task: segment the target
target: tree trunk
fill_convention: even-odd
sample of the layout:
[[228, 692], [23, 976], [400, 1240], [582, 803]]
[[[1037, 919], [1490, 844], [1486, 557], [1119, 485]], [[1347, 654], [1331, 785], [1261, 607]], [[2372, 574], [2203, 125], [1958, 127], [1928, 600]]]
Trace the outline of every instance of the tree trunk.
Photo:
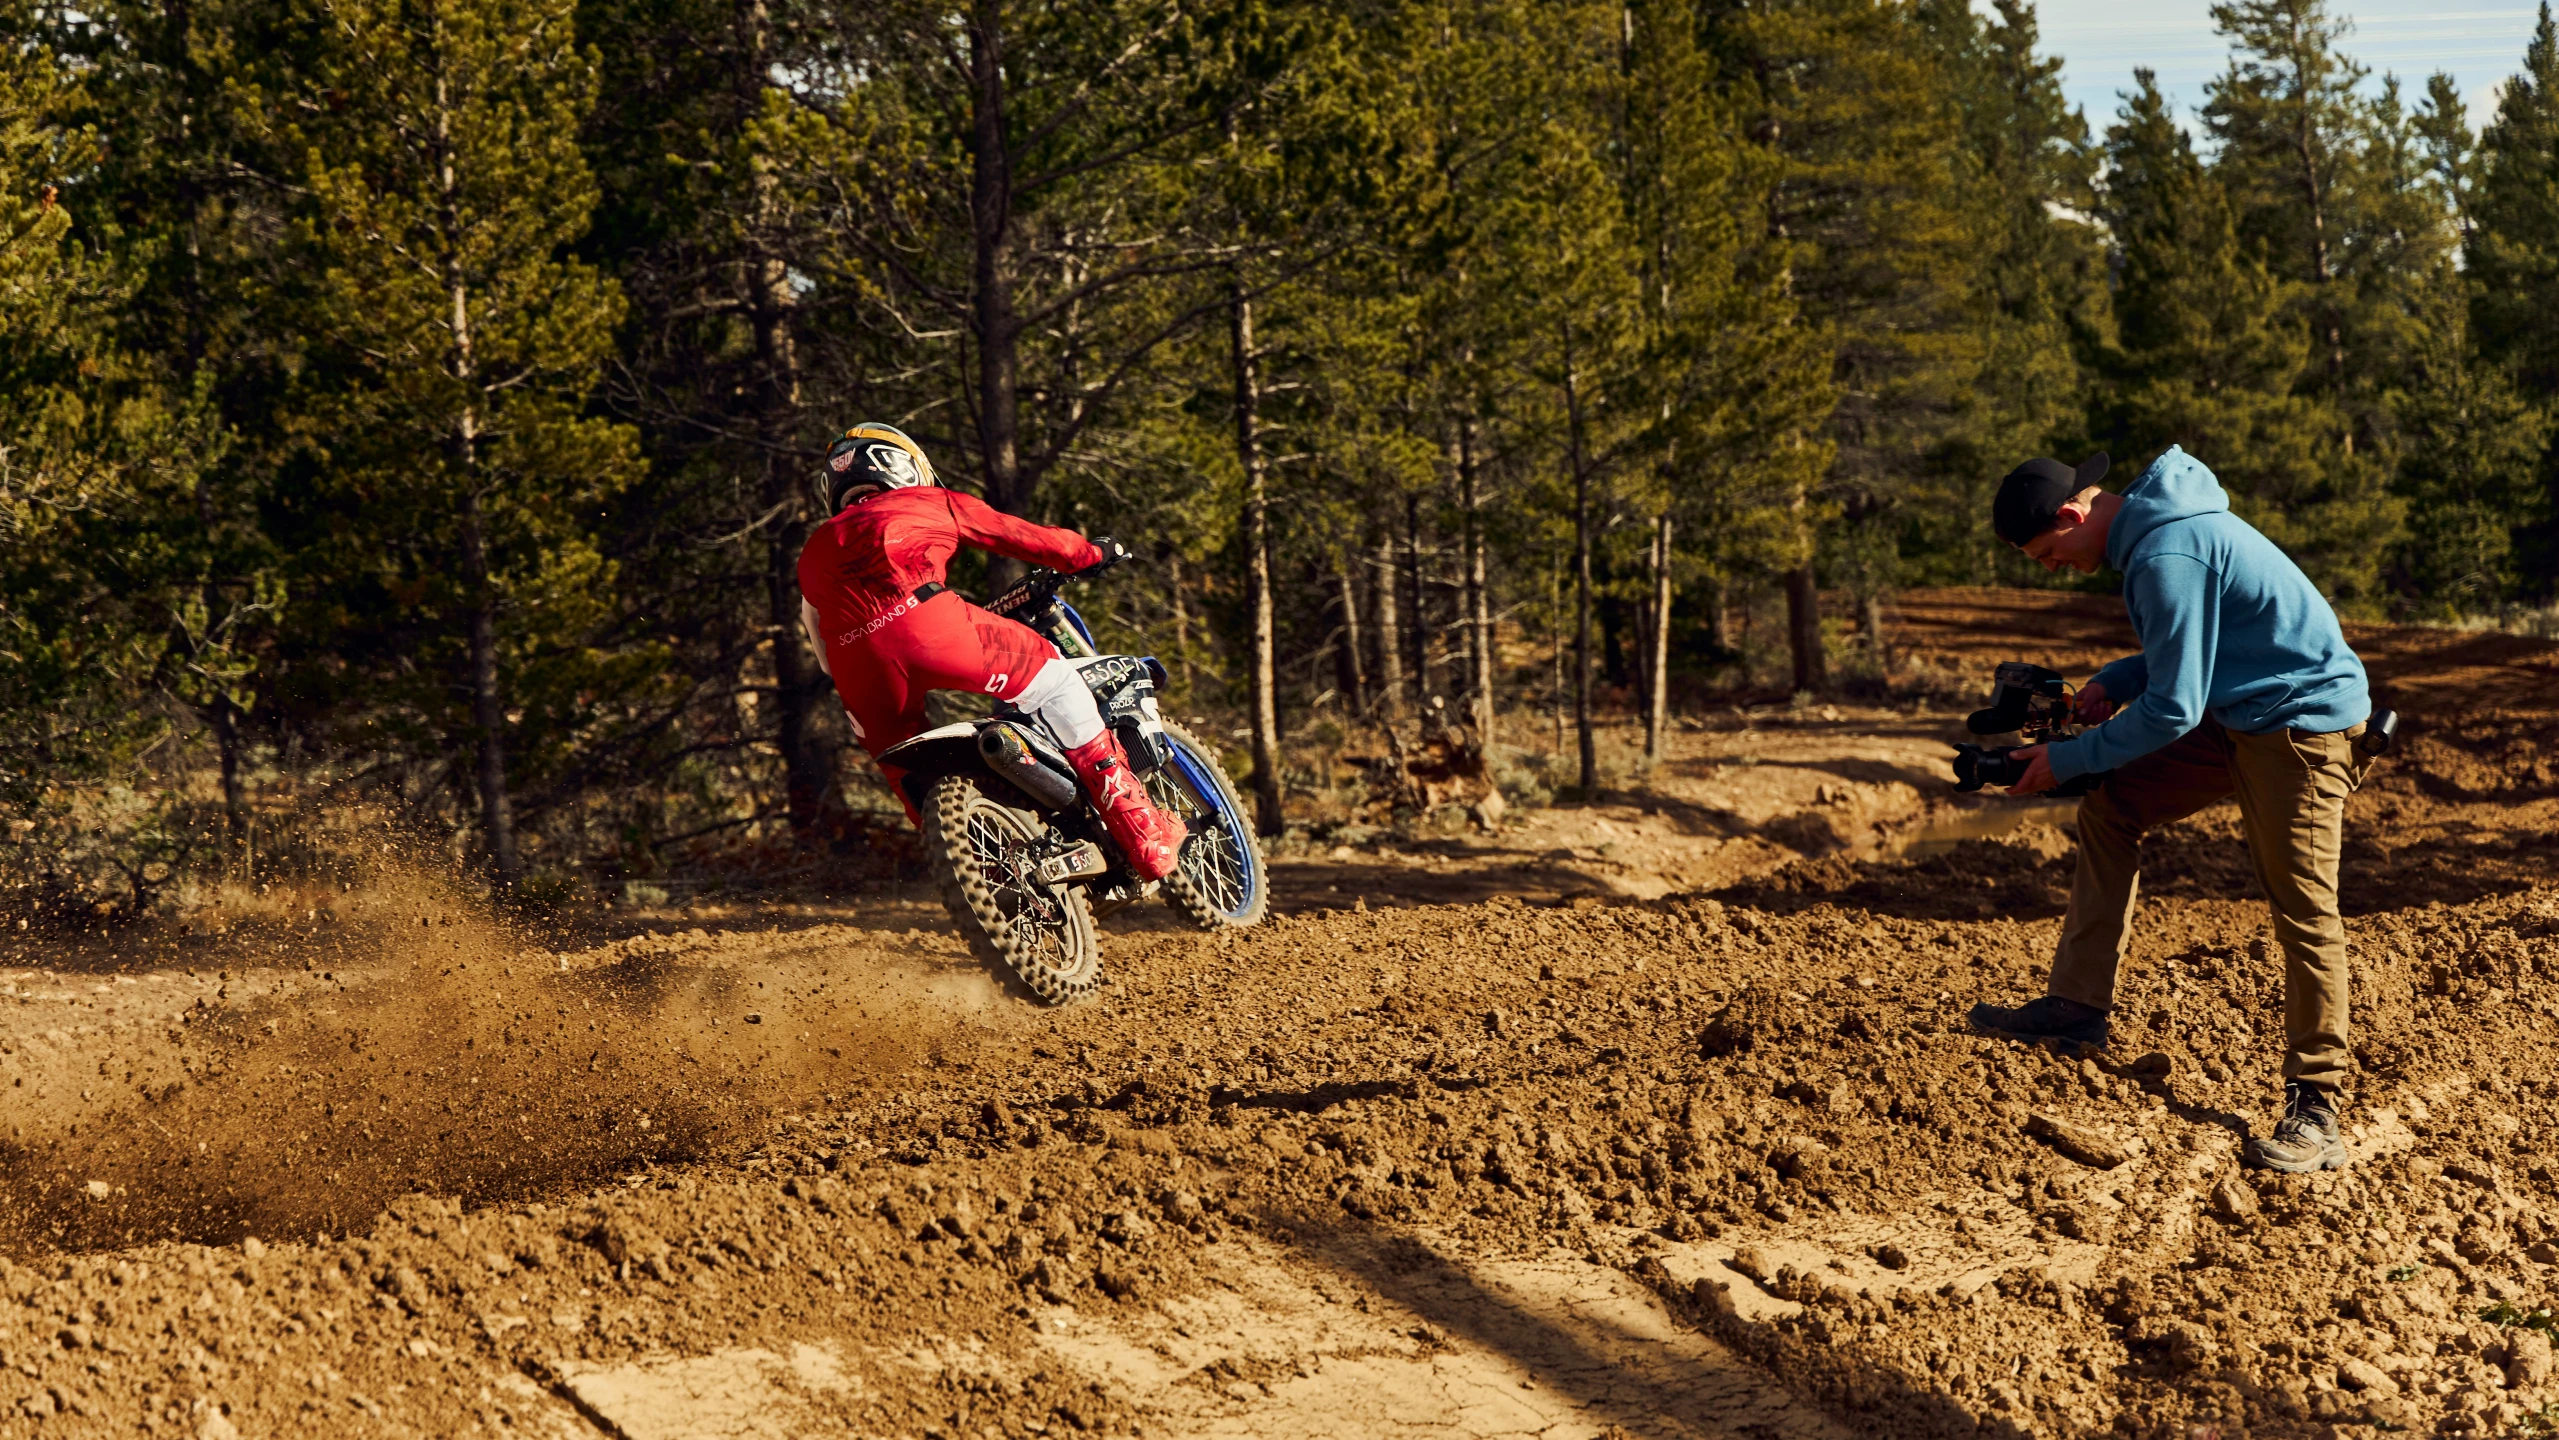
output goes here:
[[[967, 34], [972, 99], [971, 216], [973, 256], [970, 330], [977, 346], [977, 424], [985, 498], [996, 510], [1027, 516], [1031, 498], [1021, 476], [1019, 453], [1019, 320], [1015, 305], [1016, 265], [1011, 227], [1012, 175], [1007, 131], [1002, 0], [974, 0]], [[1021, 564], [996, 556], [990, 565], [990, 587], [1000, 588], [1019, 576]]]
[[1585, 802], [1597, 798], [1599, 784], [1593, 704], [1592, 609], [1592, 550], [1589, 471], [1586, 461], [1578, 377], [1571, 358], [1569, 330], [1565, 335], [1564, 395], [1568, 414], [1568, 442], [1574, 494], [1575, 606], [1574, 707], [1579, 766], [1579, 788]]
[[[204, 246], [199, 232], [204, 223], [207, 166], [181, 162], [168, 171], [176, 200], [175, 212], [183, 218], [182, 265], [175, 273], [176, 304], [184, 318], [182, 346], [184, 373], [190, 380], [202, 375], [212, 343], [205, 320], [209, 286], [203, 274]], [[203, 710], [215, 738], [224, 810], [224, 869], [246, 875], [245, 864], [249, 842], [249, 815], [243, 776], [243, 744], [238, 706], [222, 691]], [[160, 10], [158, 25], [141, 30], [139, 47], [169, 74], [180, 78], [181, 104], [189, 109], [210, 103], [213, 89], [190, 44], [192, 6], [179, 0]], [[209, 463], [198, 461], [193, 488], [204, 563], [198, 590], [208, 630], [223, 623], [226, 606], [217, 574], [219, 521]], [[190, 162], [203, 152], [194, 151], [181, 158]]]
[[[2332, 389], [2343, 389], [2345, 360], [2340, 329], [2326, 291], [2333, 278], [2328, 237], [2325, 228], [2325, 200], [2318, 162], [2318, 141], [2312, 130], [2307, 77], [2302, 75], [2304, 100], [2296, 115], [2295, 152], [2300, 165], [2303, 192], [2310, 223], [2310, 255], [2313, 284], [2319, 288], [2322, 309], [2327, 312], [2323, 327], [2328, 349], [2327, 368]], [[2347, 440], [2351, 455], [2351, 431]], [[2297, 65], [2295, 75], [2303, 74]]]
[[1658, 519], [1654, 541], [1654, 590], [1649, 702], [1647, 714], [1646, 757], [1648, 767], [1659, 763], [1665, 752], [1668, 711], [1667, 671], [1674, 590], [1671, 573], [1673, 522], [1667, 512]]
[[1246, 482], [1243, 522], [1246, 553], [1246, 605], [1251, 633], [1250, 686], [1253, 777], [1259, 834], [1279, 835], [1284, 826], [1278, 754], [1280, 740], [1276, 707], [1275, 618], [1270, 576], [1266, 465], [1258, 425], [1258, 379], [1250, 303], [1239, 280], [1232, 283], [1231, 311], [1236, 439]]
[[227, 694], [217, 694], [206, 712], [217, 743], [220, 780], [225, 812], [226, 869], [241, 865], [247, 852], [249, 814], [242, 772], [242, 743], [238, 728], [236, 708]]
[[1548, 613], [1550, 634], [1550, 678], [1549, 697], [1554, 749], [1559, 758], [1565, 744], [1561, 560], [1558, 556], [1551, 559], [1549, 569], [1550, 589]]
[[[227, 693], [217, 693], [207, 708], [207, 718], [216, 740], [225, 819], [225, 869], [243, 865], [248, 845], [248, 810], [242, 774], [242, 741], [237, 723], [237, 709]], [[201, 466], [197, 472], [195, 492], [200, 542], [210, 550], [214, 542], [217, 521], [209, 476]], [[219, 623], [224, 604], [209, 562], [199, 589], [208, 626]]]
[[[759, 152], [750, 157], [749, 191], [750, 225], [741, 265], [758, 363], [755, 442], [763, 457], [759, 505], [777, 517], [767, 529], [764, 560], [768, 634], [771, 638], [777, 709], [776, 739], [784, 767], [786, 813], [794, 835], [805, 843], [816, 831], [835, 790], [835, 775], [818, 726], [825, 697], [833, 688], [808, 648], [802, 625], [796, 567], [806, 530], [797, 503], [803, 467], [790, 455], [801, 404], [801, 373], [796, 330], [797, 295], [791, 286], [787, 260], [774, 249], [771, 231], [778, 221], [779, 182], [768, 159]], [[771, 24], [767, 0], [739, 0], [739, 61], [732, 79], [740, 129], [756, 122], [770, 78]]]
[[1385, 714], [1391, 719], [1402, 716], [1405, 691], [1402, 626], [1397, 593], [1398, 581], [1391, 531], [1381, 531], [1373, 560], [1375, 579], [1373, 593], [1376, 601], [1378, 670]]
[[[1645, 599], [1631, 607], [1612, 607], [1604, 596], [1599, 608], [1604, 639], [1603, 654], [1615, 661], [1617, 668], [1603, 667], [1602, 674], [1609, 683], [1625, 685], [1640, 714], [1644, 713], [1651, 695], [1654, 619], [1649, 597], [1654, 569], [1654, 537], [1648, 525], [1646, 554], [1644, 562]], [[1631, 647], [1611, 633], [1611, 608], [1626, 609], [1625, 623], [1631, 626]]]
[[1793, 689], [1799, 693], [1819, 692], [1826, 684], [1826, 668], [1822, 642], [1815, 570], [1808, 555], [1803, 563], [1787, 571], [1783, 577], [1787, 603], [1788, 637], [1793, 669]]
[[[820, 728], [821, 706], [833, 687], [810, 653], [800, 617], [801, 598], [796, 571], [804, 527], [779, 519], [768, 530], [765, 558], [768, 628], [772, 643], [778, 717], [776, 740], [783, 759], [787, 814], [794, 835], [805, 841], [815, 836], [835, 789], [833, 768]], [[797, 486], [788, 460], [779, 453], [768, 453], [762, 495], [768, 508], [787, 504]]]
[[1338, 682], [1353, 714], [1366, 714], [1370, 701], [1365, 660], [1365, 646], [1357, 589], [1350, 566], [1337, 559], [1335, 577], [1342, 620], [1341, 641], [1337, 649]]
[[[1814, 541], [1803, 515], [1809, 499], [1799, 484], [1789, 506], [1799, 548], [1799, 564], [1782, 576], [1788, 607], [1788, 637], [1796, 693], [1818, 689], [1825, 681], [1825, 667], [1820, 635]], [[1790, 234], [1779, 207], [1780, 189], [1771, 186], [1767, 191], [1769, 208], [1769, 235], [1782, 244]], [[1782, 296], [1793, 298], [1791, 264], [1780, 268], [1776, 288]], [[1782, 127], [1772, 121], [1765, 128], [1765, 142], [1774, 149], [1782, 138]], [[1797, 434], [1792, 442], [1800, 447], [1803, 438]]]
[[[490, 870], [500, 888], [510, 885], [520, 871], [506, 775], [505, 710], [497, 657], [497, 601], [487, 549], [484, 507], [477, 461], [480, 416], [475, 401], [466, 401], [454, 419], [451, 443], [455, 471], [464, 488], [461, 518], [462, 579], [469, 599], [468, 678], [477, 751], [476, 782]], [[439, 258], [448, 292], [451, 372], [465, 395], [478, 396], [475, 344], [461, 250], [463, 239], [459, 214], [461, 179], [453, 163], [448, 82], [440, 72], [436, 81], [436, 129], [446, 252]]]
[[1431, 660], [1430, 641], [1431, 633], [1430, 606], [1419, 534], [1418, 494], [1406, 495], [1405, 532], [1405, 565], [1410, 584], [1407, 636], [1410, 647], [1409, 662], [1417, 703], [1427, 707], [1431, 697], [1441, 693]]
[[1464, 531], [1464, 596], [1474, 720], [1480, 745], [1488, 749], [1494, 742], [1496, 723], [1496, 668], [1485, 540], [1481, 519], [1482, 499], [1475, 450], [1477, 427], [1471, 413], [1460, 419], [1458, 431], [1459, 472]]
[[1892, 670], [1892, 660], [1884, 623], [1880, 592], [1870, 590], [1860, 598], [1860, 625], [1874, 662], [1882, 676], [1889, 678]]
[[1709, 641], [1718, 651], [1731, 652], [1734, 648], [1730, 619], [1730, 585], [1728, 579], [1717, 573], [1710, 582], [1708, 617]]
[[[501, 886], [511, 883], [520, 870], [506, 777], [504, 705], [497, 660], [496, 602], [486, 550], [482, 497], [475, 491], [465, 497], [462, 521], [462, 575], [472, 599], [469, 626], [469, 675], [473, 722], [477, 735], [476, 781], [491, 871]], [[473, 447], [471, 414], [464, 412], [462, 441], [466, 451]]]

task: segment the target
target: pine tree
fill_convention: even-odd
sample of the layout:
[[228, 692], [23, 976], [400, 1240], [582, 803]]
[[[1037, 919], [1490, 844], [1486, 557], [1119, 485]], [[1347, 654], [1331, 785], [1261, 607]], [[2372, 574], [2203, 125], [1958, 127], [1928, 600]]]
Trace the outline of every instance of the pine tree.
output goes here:
[[[1088, 438], [1134, 422], [1130, 408], [1162, 347], [1227, 313], [1215, 291], [1184, 288], [1225, 268], [1229, 257], [1210, 218], [1219, 196], [1201, 181], [1222, 135], [1215, 108], [1250, 80], [1227, 73], [1208, 28], [1218, 15], [1127, 0], [1032, 5], [1016, 0], [975, 0], [961, 8], [892, 4], [861, 10], [829, 78], [860, 97], [863, 133], [845, 138], [810, 180], [835, 208], [830, 219], [867, 259], [859, 280], [874, 301], [873, 323], [904, 334], [929, 327], [965, 342], [915, 351], [898, 409], [934, 417], [919, 439], [972, 458], [988, 503], [1011, 514], [1048, 514], [1041, 487], [1091, 454]], [[1009, 577], [1012, 561], [996, 561], [991, 575]]]
[[2547, 518], [2547, 496], [2538, 481], [2539, 467], [2553, 430], [2550, 408], [2521, 397], [2503, 369], [2470, 354], [2459, 292], [2447, 287], [2427, 331], [2429, 343], [2402, 406], [2404, 446], [2399, 487], [2409, 501], [2410, 531], [2398, 577], [2413, 611], [2442, 619], [2485, 608], [2514, 595], [2518, 580], [2515, 538]]
[[2532, 396], [2559, 395], [2559, 330], [2548, 319], [2559, 312], [2559, 37], [2545, 3], [2519, 73], [2508, 80], [2493, 120], [2479, 138], [2473, 207], [2476, 229], [2466, 264], [2474, 285], [2476, 338], [2483, 355], [2514, 367], [2518, 383]]
[[1711, 575], [1774, 567], [1765, 546], [1781, 508], [1818, 483], [1829, 448], [1804, 442], [1822, 426], [1836, 400], [1824, 337], [1801, 323], [1784, 281], [1792, 246], [1766, 235], [1764, 206], [1772, 168], [1740, 135], [1740, 116], [1722, 93], [1713, 56], [1696, 43], [1694, 4], [1665, 0], [1629, 8], [1622, 82], [1622, 188], [1640, 276], [1643, 347], [1629, 386], [1629, 404], [1658, 417], [1646, 438], [1651, 488], [1638, 505], [1653, 512], [1647, 623], [1647, 758], [1661, 759], [1665, 742], [1673, 612], [1680, 572], [1701, 563]]
[[1832, 452], [1822, 487], [1794, 506], [1802, 542], [1785, 578], [1796, 688], [1821, 689], [1825, 673], [1813, 540], [1827, 512], [1852, 516], [1846, 557], [1872, 571], [1887, 558], [1908, 479], [1955, 425], [1984, 358], [1978, 266], [1990, 235], [1964, 144], [1954, 75], [1939, 57], [1926, 17], [1910, 7], [1849, 0], [1795, 0], [1764, 8], [1735, 6], [1717, 16], [1726, 62], [1748, 86], [1749, 130], [1779, 162], [1764, 218], [1768, 233], [1793, 249], [1785, 290], [1802, 317], [1830, 340], [1836, 403], [1821, 432]]
[[2471, 231], [2470, 215], [2477, 143], [2468, 126], [2466, 102], [2452, 76], [2439, 72], [2429, 77], [2426, 97], [2412, 119], [2428, 180], [2442, 209], [2453, 216], [2462, 241], [2466, 244]]
[[[2240, 245], [2228, 196], [2201, 163], [2148, 69], [2135, 71], [2136, 86], [2107, 135], [2103, 213], [2118, 248], [2120, 275], [2114, 306], [2119, 348], [2111, 368], [2119, 382], [2142, 388], [2175, 387], [2216, 403], [2249, 404], [2286, 396], [2304, 361], [2302, 326], [2285, 316], [2283, 286]], [[2131, 440], [2117, 420], [2116, 435]], [[2147, 410], [2157, 402], [2133, 402]]]
[[2023, 457], [2085, 448], [2090, 382], [2081, 356], [2104, 342], [2108, 328], [2105, 247], [2094, 218], [2099, 154], [2082, 119], [2062, 98], [2059, 59], [2038, 55], [2034, 12], [2017, 0], [2001, 0], [1990, 17], [1953, 4], [1928, 6], [1929, 29], [1954, 75], [1987, 243], [1973, 282], [1978, 286], [1983, 356], [1973, 383], [1965, 387], [1953, 423], [1931, 453], [1904, 531], [1912, 569], [1931, 578], [1986, 583], [1996, 576], [2041, 579], [1993, 535], [1985, 520], [1996, 480]]
[[110, 3], [59, 38], [93, 67], [84, 86], [93, 119], [116, 134], [93, 181], [133, 277], [131, 295], [116, 311], [116, 343], [191, 439], [167, 446], [138, 480], [150, 490], [116, 545], [123, 589], [139, 612], [154, 616], [164, 644], [151, 683], [160, 695], [197, 715], [214, 742], [227, 863], [237, 866], [251, 855], [249, 772], [258, 734], [273, 720], [276, 627], [290, 601], [279, 586], [280, 558], [259, 516], [276, 483], [285, 427], [278, 412], [299, 359], [300, 334], [285, 296], [295, 283], [282, 261], [275, 177], [290, 172], [292, 159], [273, 150], [270, 117], [244, 112], [235, 95], [309, 62], [312, 37], [277, 0], [217, 0], [210, 4]]
[[2136, 464], [2175, 442], [2212, 467], [2232, 494], [2234, 508], [2302, 560], [2314, 577], [2332, 585], [2340, 574], [2360, 579], [2379, 556], [2338, 549], [2339, 532], [2321, 527], [2320, 491], [2330, 470], [2343, 462], [2343, 425], [2323, 400], [2295, 392], [2312, 347], [2293, 297], [2240, 239], [2231, 200], [2199, 160], [2148, 70], [2141, 70], [2117, 123], [2108, 130], [2104, 214], [2118, 247], [2117, 342], [2104, 359], [2113, 394], [2099, 424], [2111, 451]]
[[2232, 200], [2239, 231], [2277, 276], [2297, 284], [2328, 391], [2342, 401], [2347, 388], [2347, 301], [2341, 280], [2361, 198], [2356, 139], [2365, 117], [2357, 89], [2368, 72], [2337, 48], [2349, 24], [2328, 15], [2324, 0], [2236, 0], [2211, 8], [2217, 31], [2230, 39], [2234, 53], [2227, 73], [2210, 85], [2204, 123], [2220, 145], [2214, 172]]
[[[577, 47], [566, 0], [319, 0], [312, 17], [328, 39], [300, 130], [309, 200], [297, 241], [317, 271], [310, 318], [320, 343], [304, 430], [318, 481], [301, 522], [335, 533], [306, 582], [326, 587], [343, 606], [364, 599], [378, 637], [373, 678], [407, 697], [450, 747], [464, 751], [490, 871], [503, 884], [521, 872], [513, 790], [517, 770], [557, 769], [585, 720], [579, 689], [603, 675], [624, 691], [636, 683], [586, 651], [589, 635], [609, 609], [613, 569], [595, 550], [590, 526], [638, 465], [631, 432], [581, 413], [622, 314], [617, 289], [567, 250], [584, 233], [596, 193], [575, 137], [595, 91], [594, 58]], [[400, 684], [409, 646], [428, 683]], [[457, 715], [444, 696], [468, 697]]]
[[98, 774], [150, 726], [123, 692], [149, 669], [151, 645], [114, 588], [114, 557], [99, 550], [134, 520], [131, 440], [151, 441], [117, 403], [130, 369], [112, 343], [112, 316], [129, 297], [130, 277], [79, 244], [66, 193], [99, 159], [99, 137], [65, 121], [81, 103], [76, 80], [50, 49], [17, 42], [34, 17], [17, 7], [3, 22], [14, 42], [0, 50], [0, 397], [0, 600], [0, 802], [22, 813], [35, 808], [51, 786]]
[[[846, 743], [832, 689], [800, 627], [797, 561], [811, 523], [803, 483], [834, 431], [873, 412], [868, 374], [904, 363], [895, 347], [846, 317], [862, 288], [843, 282], [859, 265], [814, 192], [809, 176], [861, 121], [832, 92], [779, 79], [825, 61], [831, 21], [790, 0], [590, 1], [579, 17], [601, 60], [600, 98], [586, 134], [600, 194], [593, 238], [586, 244], [650, 323], [625, 332], [613, 408], [637, 422], [651, 465], [605, 533], [637, 598], [684, 618], [668, 626], [678, 668], [700, 686], [695, 724], [731, 745], [733, 784], [773, 791], [796, 844], [809, 847], [842, 816], [837, 757]], [[669, 725], [644, 768], [679, 766], [702, 734]]]
[[2212, 87], [2204, 121], [2219, 145], [2212, 172], [2230, 198], [2238, 233], [2287, 290], [2313, 341], [2313, 363], [2296, 384], [2338, 428], [2336, 451], [2311, 482], [2258, 491], [2285, 534], [2334, 597], [2349, 604], [2370, 601], [2380, 588], [2378, 561], [2395, 544], [2402, 509], [2387, 487], [2395, 459], [2397, 386], [2426, 340], [2420, 328], [2432, 292], [2448, 282], [2454, 220], [2429, 176], [2425, 146], [2390, 80], [2376, 99], [2361, 93], [2367, 71], [2339, 48], [2350, 24], [2329, 14], [2323, 0], [2231, 0], [2211, 12], [2234, 49], [2230, 69]]
[[1285, 830], [1281, 758], [1280, 667], [1281, 612], [1277, 552], [1290, 540], [1286, 485], [1274, 438], [1286, 424], [1282, 402], [1301, 279], [1341, 257], [1360, 227], [1353, 206], [1365, 201], [1372, 236], [1383, 239], [1403, 229], [1391, 205], [1380, 205], [1377, 134], [1382, 120], [1368, 110], [1361, 48], [1344, 19], [1315, 6], [1272, 5], [1231, 11], [1210, 31], [1219, 51], [1204, 71], [1224, 83], [1198, 103], [1223, 117], [1225, 138], [1212, 187], [1221, 228], [1233, 239], [1233, 258], [1217, 281], [1225, 290], [1225, 401], [1238, 491], [1233, 549], [1241, 558], [1247, 709], [1257, 827], [1268, 836]]
[[[2542, 406], [2559, 397], [2559, 303], [2559, 33], [2545, 2], [2525, 54], [2523, 71], [2508, 80], [2494, 120], [2481, 135], [2476, 155], [2465, 271], [2471, 285], [2472, 336], [2482, 359], [2505, 368], [2523, 398]], [[2536, 466], [2543, 489], [2542, 519], [2521, 525], [2516, 538], [2527, 594], [2547, 598], [2559, 581], [2559, 534], [2548, 517], [2559, 511], [2559, 457], [2546, 452]]]
[[2465, 138], [2459, 112], [2443, 114], [2448, 80], [2439, 74], [2427, 100], [2413, 113], [2404, 107], [2397, 77], [2387, 77], [2369, 105], [2361, 155], [2361, 222], [2347, 270], [2352, 287], [2348, 364], [2361, 432], [2370, 438], [2371, 459], [2394, 465], [2399, 455], [2406, 384], [2411, 375], [2440, 355], [2459, 351], [2462, 326], [2440, 344], [2434, 328], [2458, 318], [2458, 306], [2449, 301], [2464, 289], [2456, 260], [2461, 231], [2457, 172], [2459, 155], [2446, 152]]

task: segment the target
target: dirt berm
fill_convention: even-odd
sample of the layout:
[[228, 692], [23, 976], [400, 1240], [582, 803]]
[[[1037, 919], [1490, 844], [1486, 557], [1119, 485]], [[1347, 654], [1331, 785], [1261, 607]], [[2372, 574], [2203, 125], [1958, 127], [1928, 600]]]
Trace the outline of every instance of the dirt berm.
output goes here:
[[[24, 949], [0, 1010], [8, 1263], [0, 1271], [0, 1434], [730, 1436], [2292, 1436], [2559, 1432], [2550, 1343], [2559, 1182], [2549, 1150], [2559, 1028], [2559, 676], [2547, 646], [2416, 635], [2360, 638], [2386, 687], [2468, 670], [2478, 704], [2434, 706], [2354, 804], [2345, 886], [2358, 979], [2351, 1168], [2307, 1179], [2243, 1172], [2234, 1157], [2276, 1101], [2280, 973], [2227, 811], [2160, 835], [2113, 1050], [2083, 1062], [1968, 1035], [1969, 1003], [2035, 992], [2065, 898], [2071, 840], [2049, 824], [1923, 848], [1813, 844], [1778, 821], [1627, 799], [1694, 838], [1828, 852], [1645, 898], [1575, 881], [1463, 903], [1394, 906], [1396, 877], [1432, 867], [1356, 849], [1281, 870], [1286, 912], [1253, 933], [1209, 939], [1148, 920], [1109, 935], [1112, 984], [1094, 1004], [1039, 1013], [1001, 995], [924, 904], [734, 911], [576, 945], [495, 927], [418, 881], [97, 949]], [[1891, 766], [1912, 718], [1805, 722], [1844, 745], [1866, 725]], [[1961, 596], [1936, 602], [1943, 632], [1984, 620]], [[1718, 730], [1683, 740], [1700, 766], [1739, 740]], [[1841, 761], [1836, 784], [1892, 783]]]

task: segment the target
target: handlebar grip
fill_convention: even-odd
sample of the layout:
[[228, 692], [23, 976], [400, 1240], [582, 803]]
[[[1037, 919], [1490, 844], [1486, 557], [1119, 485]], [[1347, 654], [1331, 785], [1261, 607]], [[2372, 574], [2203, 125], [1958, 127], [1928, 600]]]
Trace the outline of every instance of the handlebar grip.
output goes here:
[[1102, 552], [1102, 559], [1073, 573], [1072, 578], [1081, 580], [1096, 577], [1135, 557], [1132, 551], [1124, 544], [1109, 536], [1092, 537], [1091, 543]]

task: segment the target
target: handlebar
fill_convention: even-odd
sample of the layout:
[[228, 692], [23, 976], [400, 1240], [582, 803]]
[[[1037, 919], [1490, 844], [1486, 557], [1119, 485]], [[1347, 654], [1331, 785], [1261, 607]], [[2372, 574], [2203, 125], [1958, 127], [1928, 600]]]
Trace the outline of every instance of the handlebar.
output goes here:
[[1077, 576], [1045, 567], [1034, 567], [1015, 585], [983, 606], [990, 613], [1007, 618], [1019, 618], [1023, 613], [1036, 611], [1056, 595], [1061, 585]]
[[1046, 567], [1032, 567], [1017, 584], [982, 607], [991, 613], [1008, 618], [1020, 618], [1022, 614], [1037, 611], [1053, 598], [1064, 583], [1094, 578], [1134, 557], [1125, 547], [1107, 537], [1101, 537], [1095, 542], [1104, 549], [1105, 559], [1078, 571], [1064, 572]]

